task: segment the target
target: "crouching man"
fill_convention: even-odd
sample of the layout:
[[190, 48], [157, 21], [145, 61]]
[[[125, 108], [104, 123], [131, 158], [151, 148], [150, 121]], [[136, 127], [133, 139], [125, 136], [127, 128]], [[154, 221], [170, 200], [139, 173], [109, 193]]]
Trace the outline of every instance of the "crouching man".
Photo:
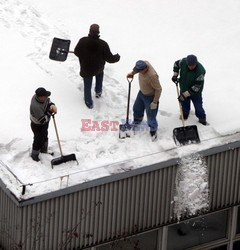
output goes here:
[[32, 148], [31, 157], [34, 161], [40, 161], [39, 157], [39, 153], [47, 153], [48, 151], [48, 128], [50, 119], [52, 114], [56, 114], [57, 113], [57, 109], [54, 103], [51, 102], [49, 97], [52, 93], [44, 88], [40, 87], [40, 88], [36, 89], [34, 96], [32, 98], [30, 106], [30, 112], [31, 128], [33, 132], [34, 136]]

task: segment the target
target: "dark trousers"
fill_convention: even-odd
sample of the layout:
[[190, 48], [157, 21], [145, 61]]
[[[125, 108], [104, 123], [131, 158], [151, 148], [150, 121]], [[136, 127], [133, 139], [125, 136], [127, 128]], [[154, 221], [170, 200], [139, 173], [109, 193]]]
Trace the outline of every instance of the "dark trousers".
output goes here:
[[[91, 92], [93, 76], [89, 76], [91, 77], [85, 77], [83, 78], [84, 84], [84, 99], [86, 104], [91, 105], [93, 104]], [[96, 78], [95, 92], [98, 93], [102, 92], [102, 88], [103, 78], [104, 73], [103, 72], [95, 76]]]
[[38, 151], [39, 151], [44, 148], [45, 144], [48, 140], [48, 130], [49, 122], [43, 125], [37, 125], [32, 122], [31, 123], [31, 128], [33, 132], [34, 136], [32, 149]]
[[144, 111], [146, 110], [148, 126], [149, 126], [151, 131], [157, 131], [158, 127], [158, 124], [156, 118], [158, 111], [158, 105], [156, 109], [152, 109], [151, 110], [150, 105], [154, 98], [154, 96], [149, 96], [143, 95], [143, 94], [140, 90], [139, 92], [136, 99], [134, 104], [133, 109], [134, 120], [138, 120], [138, 121], [142, 120], [144, 115]]
[[190, 106], [192, 101], [193, 104], [195, 109], [195, 115], [200, 119], [205, 119], [206, 117], [205, 110], [203, 108], [203, 103], [202, 96], [196, 95], [198, 96], [191, 96], [187, 98], [183, 103], [182, 101], [182, 108], [183, 112], [188, 114], [189, 113], [191, 108]]

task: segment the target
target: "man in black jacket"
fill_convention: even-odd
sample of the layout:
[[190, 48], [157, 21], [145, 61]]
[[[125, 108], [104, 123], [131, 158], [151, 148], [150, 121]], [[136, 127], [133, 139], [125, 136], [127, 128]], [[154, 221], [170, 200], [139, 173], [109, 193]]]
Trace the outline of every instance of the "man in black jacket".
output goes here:
[[47, 153], [48, 145], [48, 128], [51, 115], [51, 114], [55, 114], [57, 113], [57, 109], [54, 103], [51, 102], [49, 97], [52, 93], [44, 88], [40, 87], [35, 91], [35, 95], [32, 97], [30, 107], [30, 112], [31, 128], [33, 132], [34, 136], [34, 138], [32, 148], [31, 158], [35, 161], [40, 161], [39, 157], [39, 153]]
[[102, 91], [102, 86], [104, 71], [105, 62], [112, 63], [119, 62], [120, 58], [119, 54], [113, 55], [110, 50], [108, 43], [103, 40], [99, 38], [99, 25], [95, 24], [91, 24], [89, 32], [89, 35], [80, 39], [74, 50], [74, 54], [79, 58], [80, 66], [80, 74], [83, 78], [84, 84], [84, 97], [85, 103], [88, 108], [93, 108], [93, 104], [91, 92], [93, 75], [96, 77], [96, 83], [95, 88], [96, 98], [101, 97]]

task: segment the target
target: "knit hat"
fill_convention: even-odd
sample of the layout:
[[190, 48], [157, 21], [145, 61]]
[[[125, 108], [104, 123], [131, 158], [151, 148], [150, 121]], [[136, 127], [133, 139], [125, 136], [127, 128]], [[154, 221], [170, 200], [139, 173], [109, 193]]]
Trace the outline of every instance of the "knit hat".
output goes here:
[[137, 73], [146, 68], [147, 66], [146, 62], [142, 60], [138, 60], [136, 63], [134, 69], [133, 67], [133, 72], [136, 73]]
[[41, 87], [37, 89], [36, 90], [35, 92], [38, 97], [43, 96], [50, 96], [51, 94], [51, 92], [46, 90], [45, 88]]
[[90, 27], [89, 34], [93, 36], [98, 36], [99, 32], [100, 34], [99, 28], [100, 28], [98, 24], [92, 24]]
[[187, 65], [190, 66], [196, 65], [198, 62], [197, 57], [194, 55], [188, 55], [187, 58]]

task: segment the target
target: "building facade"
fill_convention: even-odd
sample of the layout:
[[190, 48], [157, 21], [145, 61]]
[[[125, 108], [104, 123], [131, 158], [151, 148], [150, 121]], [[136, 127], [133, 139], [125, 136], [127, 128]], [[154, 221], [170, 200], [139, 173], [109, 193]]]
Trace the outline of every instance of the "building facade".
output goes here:
[[175, 187], [175, 182], [179, 159], [176, 158], [163, 162], [81, 184], [27, 200], [19, 200], [5, 187], [4, 183], [0, 181], [1, 188], [0, 193], [0, 248], [5, 249], [29, 249], [50, 250], [67, 249], [72, 250], [77, 249], [100, 250], [116, 249], [166, 250], [197, 249], [240, 249], [240, 141], [236, 141], [200, 152], [199, 152], [206, 162], [208, 170], [209, 194], [209, 207], [206, 211], [202, 211], [197, 215], [184, 215], [179, 222], [174, 211], [173, 199]]

